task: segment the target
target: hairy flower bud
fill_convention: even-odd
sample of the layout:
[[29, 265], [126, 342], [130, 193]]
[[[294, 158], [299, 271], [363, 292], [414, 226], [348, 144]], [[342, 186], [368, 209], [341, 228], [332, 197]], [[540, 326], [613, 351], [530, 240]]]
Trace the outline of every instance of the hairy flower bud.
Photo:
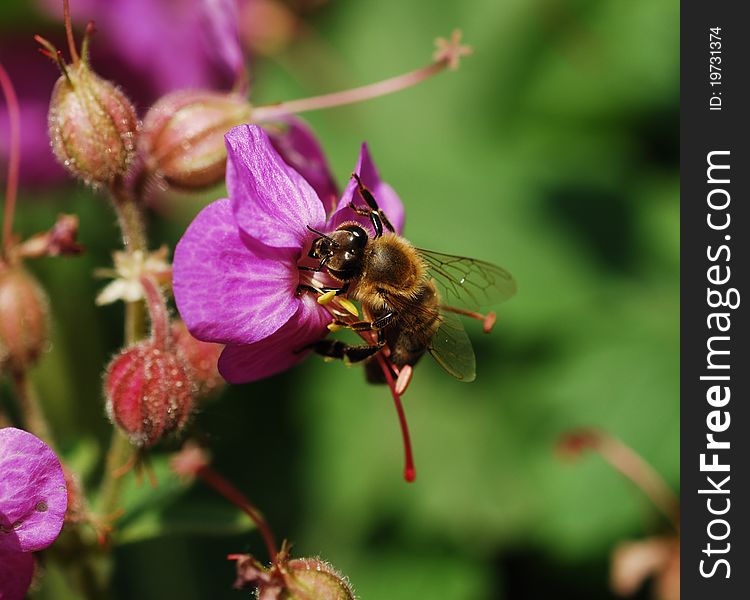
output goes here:
[[64, 67], [64, 72], [54, 86], [48, 116], [49, 133], [53, 150], [57, 158], [70, 173], [88, 183], [96, 185], [109, 183], [116, 177], [125, 175], [131, 165], [135, 152], [138, 119], [134, 108], [129, 100], [119, 88], [95, 74], [85, 59]]
[[301, 600], [312, 597], [324, 600], [354, 600], [354, 594], [346, 578], [336, 571], [329, 563], [317, 558], [303, 558], [301, 559], [291, 559], [286, 566], [288, 571], [287, 590], [289, 600]]
[[133, 444], [142, 447], [150, 447], [168, 434], [180, 430], [188, 420], [193, 406], [192, 386], [186, 365], [176, 353], [166, 350], [153, 341], [149, 340], [128, 347], [112, 360], [105, 375], [106, 410], [112, 421], [123, 430]]
[[191, 370], [192, 379], [196, 386], [196, 396], [206, 397], [223, 386], [225, 381], [219, 373], [217, 363], [223, 349], [222, 345], [198, 340], [191, 335], [182, 320], [173, 321], [171, 330], [174, 343]]
[[147, 169], [162, 178], [168, 184], [178, 188], [195, 190], [215, 185], [224, 178], [226, 158], [224, 135], [234, 126], [249, 121], [251, 113], [251, 106], [244, 97], [236, 94], [207, 91], [183, 90], [166, 95], [153, 105], [145, 117], [140, 145]]
[[229, 555], [229, 558], [236, 561], [237, 576], [235, 582], [235, 588], [241, 588], [248, 585], [255, 588], [258, 600], [305, 600], [312, 598], [319, 600], [355, 600], [355, 595], [346, 577], [337, 572], [333, 566], [318, 558], [289, 559], [287, 549], [282, 549], [271, 566], [265, 567], [251, 555]]
[[23, 370], [33, 364], [41, 353], [47, 341], [47, 321], [48, 303], [45, 293], [33, 278], [21, 268], [15, 267], [4, 269], [0, 266], [0, 372], [8, 370]]

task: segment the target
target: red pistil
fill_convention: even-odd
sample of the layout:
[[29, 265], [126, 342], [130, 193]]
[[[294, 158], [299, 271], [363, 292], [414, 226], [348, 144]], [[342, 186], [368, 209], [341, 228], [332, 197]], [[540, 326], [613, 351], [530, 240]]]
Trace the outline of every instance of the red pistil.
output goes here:
[[18, 183], [20, 160], [20, 113], [18, 101], [14, 88], [5, 68], [0, 64], [0, 84], [7, 103], [10, 125], [10, 144], [3, 226], [2, 239], [4, 252], [6, 259], [10, 258], [12, 227]]
[[382, 355], [379, 352], [376, 357], [380, 365], [392, 394], [398, 416], [402, 434], [405, 454], [405, 460], [404, 477], [407, 482], [411, 483], [415, 481], [416, 475], [408, 426], [400, 396], [396, 388], [391, 370]]

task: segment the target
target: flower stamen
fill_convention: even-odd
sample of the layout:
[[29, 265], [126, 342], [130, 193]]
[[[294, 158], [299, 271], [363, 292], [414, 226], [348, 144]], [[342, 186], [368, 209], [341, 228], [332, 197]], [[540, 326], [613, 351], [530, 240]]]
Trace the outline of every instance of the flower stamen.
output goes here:
[[330, 303], [334, 299], [336, 295], [336, 290], [330, 290], [321, 294], [317, 299], [317, 303], [321, 305], [326, 305]]
[[355, 304], [346, 298], [338, 297], [337, 300], [339, 305], [343, 308], [349, 313], [356, 318], [360, 317], [358, 309]]

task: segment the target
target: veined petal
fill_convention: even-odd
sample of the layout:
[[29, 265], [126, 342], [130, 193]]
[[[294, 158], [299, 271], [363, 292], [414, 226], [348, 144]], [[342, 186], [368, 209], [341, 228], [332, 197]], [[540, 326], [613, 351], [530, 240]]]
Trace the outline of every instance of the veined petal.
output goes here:
[[311, 128], [301, 119], [292, 114], [278, 118], [276, 122], [266, 125], [265, 129], [269, 136], [271, 143], [287, 164], [291, 166], [304, 177], [313, 188], [322, 202], [326, 214], [331, 214], [335, 209], [339, 195], [338, 188], [322, 149]]
[[218, 368], [223, 377], [230, 383], [244, 383], [258, 380], [286, 370], [307, 356], [309, 352], [304, 350], [305, 346], [323, 338], [328, 332], [326, 326], [331, 320], [330, 314], [317, 303], [312, 295], [305, 294], [302, 298], [298, 312], [282, 327], [272, 335], [258, 342], [248, 345], [228, 345], [223, 351], [219, 359]]
[[0, 551], [0, 598], [3, 600], [22, 600], [26, 597], [26, 593], [31, 583], [34, 569], [34, 559], [32, 553], [10, 552]]
[[0, 553], [13, 552], [33, 552], [47, 547], [57, 538], [62, 527], [67, 504], [67, 490], [61, 463], [52, 450], [43, 442], [32, 434], [12, 427], [0, 429], [0, 519], [1, 532], [10, 530], [11, 534], [0, 534]]
[[173, 272], [173, 288], [177, 307], [190, 332], [197, 338], [206, 341], [230, 344], [250, 344], [271, 335], [287, 322], [298, 310], [300, 299], [295, 295], [298, 282], [296, 262], [299, 251], [293, 248], [271, 248], [243, 235], [235, 223], [230, 200], [222, 198], [202, 210], [188, 228], [175, 249]]
[[226, 182], [237, 224], [250, 237], [274, 248], [301, 248], [309, 238], [308, 226], [319, 228], [325, 223], [326, 216], [324, 207], [314, 190], [304, 178], [284, 161], [272, 146], [266, 133], [261, 127], [254, 125], [241, 125], [234, 128], [225, 136], [228, 154]]
[[[379, 207], [385, 214], [398, 233], [402, 233], [404, 222], [404, 207], [400, 199], [391, 186], [381, 180], [379, 174], [370, 154], [367, 144], [363, 142], [358, 161], [354, 172], [358, 174], [362, 182], [374, 196]], [[366, 204], [357, 191], [357, 183], [352, 177], [345, 189], [336, 211], [331, 218], [331, 229], [346, 221], [356, 221], [367, 227], [372, 232], [369, 218], [357, 215], [347, 206], [353, 201], [356, 206], [366, 208]]]

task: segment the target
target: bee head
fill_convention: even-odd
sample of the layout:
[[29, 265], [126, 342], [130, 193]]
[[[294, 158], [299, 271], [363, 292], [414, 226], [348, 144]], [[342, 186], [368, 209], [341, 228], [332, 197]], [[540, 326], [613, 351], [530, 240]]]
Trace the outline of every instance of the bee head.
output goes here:
[[345, 224], [338, 227], [334, 232], [329, 235], [310, 229], [321, 236], [314, 240], [308, 255], [313, 258], [320, 259], [327, 268], [329, 273], [338, 280], [346, 281], [358, 276], [362, 269], [364, 250], [369, 239], [365, 230], [357, 224]]

